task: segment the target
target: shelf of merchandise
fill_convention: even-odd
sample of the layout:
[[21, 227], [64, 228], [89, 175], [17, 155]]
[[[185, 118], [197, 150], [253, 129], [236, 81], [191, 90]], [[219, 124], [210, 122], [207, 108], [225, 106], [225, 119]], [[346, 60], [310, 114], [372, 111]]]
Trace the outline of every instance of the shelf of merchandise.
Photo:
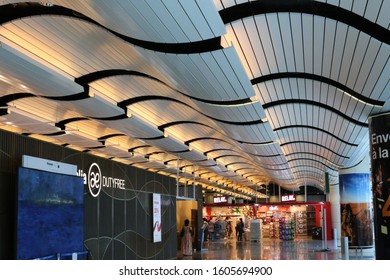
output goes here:
[[263, 224], [262, 231], [262, 237], [265, 238], [269, 238], [270, 236], [269, 234], [270, 230], [270, 226], [269, 224], [265, 224], [264, 226]]
[[270, 226], [271, 220], [271, 218], [269, 217], [264, 217], [262, 221], [263, 221], [262, 230], [262, 237], [267, 238], [271, 237], [270, 236], [270, 232], [271, 224]]
[[270, 238], [279, 238], [279, 223], [278, 219], [273, 219], [275, 220], [270, 222], [269, 235]]
[[305, 236], [308, 234], [307, 215], [306, 211], [298, 211], [300, 212], [296, 213], [296, 234], [301, 236]]
[[307, 235], [310, 236], [312, 235], [312, 231], [316, 226], [316, 210], [314, 206], [308, 206], [307, 209]]
[[294, 240], [295, 238], [295, 228], [296, 230], [295, 223], [295, 218], [293, 214], [291, 214], [291, 217], [284, 217], [279, 220], [279, 239], [284, 240]]

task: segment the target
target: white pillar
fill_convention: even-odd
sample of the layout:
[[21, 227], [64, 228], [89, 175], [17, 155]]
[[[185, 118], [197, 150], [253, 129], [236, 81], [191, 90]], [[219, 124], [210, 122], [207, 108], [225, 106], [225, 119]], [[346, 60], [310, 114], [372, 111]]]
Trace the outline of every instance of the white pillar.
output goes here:
[[341, 223], [340, 204], [340, 200], [339, 185], [337, 181], [337, 184], [331, 185], [329, 187], [329, 200], [331, 204], [331, 224], [333, 229], [336, 229], [337, 233], [336, 239], [340, 241], [341, 235], [340, 236], [341, 230]]

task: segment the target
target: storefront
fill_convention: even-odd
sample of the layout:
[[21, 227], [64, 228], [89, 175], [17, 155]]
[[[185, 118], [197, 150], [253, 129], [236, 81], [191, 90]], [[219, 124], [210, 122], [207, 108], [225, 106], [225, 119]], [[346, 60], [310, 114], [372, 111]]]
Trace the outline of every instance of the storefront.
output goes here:
[[[282, 240], [292, 240], [302, 238], [306, 238], [321, 239], [326, 237], [327, 240], [332, 240], [332, 235], [330, 209], [330, 202], [308, 202], [306, 203], [288, 202], [276, 204], [237, 204], [233, 205], [225, 203], [203, 204], [203, 217], [216, 221], [218, 220], [223, 221], [228, 217], [235, 224], [241, 217], [245, 224], [246, 231], [250, 232], [255, 224], [257, 232], [257, 222], [260, 221], [260, 238], [278, 238]], [[256, 239], [256, 236], [252, 233], [248, 233], [249, 239]], [[322, 233], [323, 228], [326, 228], [326, 232]], [[326, 221], [325, 226], [323, 220]]]

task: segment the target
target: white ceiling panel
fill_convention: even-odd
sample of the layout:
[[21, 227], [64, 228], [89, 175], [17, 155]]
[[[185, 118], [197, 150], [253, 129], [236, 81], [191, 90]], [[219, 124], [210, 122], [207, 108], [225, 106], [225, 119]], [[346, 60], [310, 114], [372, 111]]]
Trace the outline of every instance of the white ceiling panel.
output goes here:
[[286, 60], [284, 52], [284, 48], [279, 24], [279, 18], [277, 14], [268, 14], [266, 17], [267, 22], [269, 30], [271, 35], [273, 47], [273, 49], [277, 63], [279, 73], [280, 72], [286, 72], [287, 70]]
[[304, 50], [304, 54], [305, 72], [308, 72], [313, 73], [313, 62], [314, 64], [313, 57], [313, 52], [314, 54], [313, 45], [314, 45], [313, 40], [314, 32], [313, 34], [314, 27], [313, 29], [313, 24], [314, 16], [306, 14], [302, 14], [302, 33], [304, 34], [303, 39]]
[[352, 62], [354, 55], [355, 46], [358, 39], [359, 33], [360, 32], [356, 29], [348, 27], [346, 35], [346, 39], [345, 46], [343, 51], [341, 67], [338, 77], [337, 81], [338, 81], [343, 84], [346, 84], [348, 80], [350, 73], [351, 62]]
[[357, 14], [363, 16], [365, 16], [364, 15], [368, 0], [363, 0], [361, 1], [354, 1], [352, 8], [352, 11]]
[[[257, 27], [255, 18], [250, 17], [243, 20], [245, 24], [245, 30], [242, 26], [241, 21], [236, 21], [231, 24], [234, 29], [238, 27], [246, 33], [239, 36], [240, 32], [234, 32], [237, 33], [237, 38], [246, 36], [250, 41], [250, 45], [246, 44], [251, 48], [245, 48], [243, 55], [242, 53], [241, 60], [245, 66], [248, 63], [257, 63], [252, 67], [253, 74], [247, 71], [248, 75], [253, 75], [253, 77], [249, 76], [251, 78], [256, 77], [267, 74], [270, 72], [268, 65], [267, 59], [264, 52], [264, 47], [257, 31]], [[241, 41], [233, 41], [234, 45], [237, 50], [241, 50], [242, 45]], [[235, 37], [229, 34], [233, 32], [231, 29], [227, 29], [228, 38]], [[252, 61], [250, 55], [256, 59]]]
[[103, 0], [84, 1], [66, 0], [54, 0], [52, 3], [75, 10], [96, 21], [106, 27], [112, 30], [120, 33], [124, 35], [141, 39], [150, 39], [151, 34], [150, 26], [144, 21], [130, 1], [110, 1], [110, 4]]
[[[249, 50], [256, 48], [256, 44], [258, 43], [257, 36], [249, 37], [248, 38], [248, 34], [254, 34], [256, 33], [254, 20], [253, 17], [249, 17], [239, 21], [233, 22], [232, 25], [234, 29], [234, 36], [230, 36], [227, 38], [232, 39], [232, 43], [235, 47], [239, 55], [241, 60], [246, 62], [244, 65], [247, 75], [251, 78], [257, 77], [261, 75], [261, 69], [259, 66], [259, 62], [255, 52]], [[229, 24], [229, 33], [233, 34], [232, 33], [231, 27]]]
[[367, 1], [367, 5], [365, 10], [364, 17], [373, 22], [376, 22], [380, 11], [382, 9], [383, 1]]
[[356, 83], [355, 90], [359, 91], [359, 92], [363, 91], [365, 83], [366, 83], [367, 79], [367, 77], [369, 77], [372, 66], [378, 54], [381, 44], [379, 41], [371, 39], [368, 45], [367, 51], [365, 54], [364, 60], [362, 62], [361, 67]]
[[[260, 39], [268, 67], [270, 72], [273, 73], [278, 71], [276, 58], [273, 50], [272, 39], [270, 33], [270, 32], [267, 21], [267, 17], [264, 15], [260, 15], [255, 17], [255, 20], [257, 28], [257, 32], [259, 33]], [[264, 70], [263, 73], [264, 75]]]
[[8, 114], [0, 116], [0, 128], [7, 128], [5, 127], [19, 129], [24, 133], [29, 133], [46, 134], [55, 133], [59, 131], [60, 129], [54, 126], [49, 120], [41, 118], [31, 116], [27, 116], [22, 114], [16, 110], [9, 110]]
[[[98, 92], [101, 94], [103, 93], [117, 103], [121, 102], [121, 101], [140, 96], [163, 96], [174, 97], [179, 100], [184, 99], [182, 95], [178, 93], [166, 85], [156, 81], [143, 77], [133, 76], [129, 75], [120, 75], [98, 80], [89, 84], [90, 88], [90, 92]], [[188, 98], [185, 99], [187, 102]]]
[[7, 103], [10, 111], [19, 111], [23, 114], [27, 116], [35, 116], [38, 118], [43, 118], [52, 122], [59, 122], [65, 119], [72, 118], [76, 118], [83, 117], [83, 115], [75, 111], [69, 110], [57, 103], [47, 99], [36, 97], [29, 97], [15, 100]]
[[370, 38], [367, 34], [363, 33], [359, 33], [358, 40], [355, 46], [355, 49], [352, 63], [350, 69], [349, 78], [346, 85], [350, 88], [354, 90], [359, 91], [355, 86], [361, 67], [370, 39]]
[[[208, 100], [234, 100], [246, 98], [255, 95], [248, 80], [241, 82], [237, 79], [243, 75], [244, 71], [241, 65], [235, 64], [236, 56], [234, 49], [228, 48], [223, 50], [218, 50], [211, 53], [206, 53], [190, 55], [160, 55], [160, 58], [168, 64], [172, 69], [175, 80], [182, 81], [186, 83], [185, 91], [192, 95], [192, 96]], [[193, 62], [197, 59], [197, 63]], [[231, 65], [229, 62], [231, 59]]]
[[101, 146], [104, 147], [102, 145], [99, 141], [95, 140], [89, 135], [80, 131], [70, 130], [65, 134], [55, 137], [57, 139], [61, 139], [61, 141], [77, 146], [84, 148], [97, 147]]
[[[226, 80], [226, 85], [233, 89], [233, 92], [229, 96], [229, 100], [241, 99], [248, 97], [253, 96], [251, 87], [249, 82], [242, 83], [237, 77], [241, 76], [239, 72], [242, 70], [241, 65], [234, 63], [234, 49], [229, 48], [224, 52], [214, 52], [213, 56], [218, 63], [214, 69], [214, 70], [218, 71], [218, 69], [223, 70], [224, 79], [221, 75], [219, 78], [221, 80]], [[231, 59], [227, 60], [227, 56], [231, 56]], [[242, 87], [246, 85], [246, 88]]]
[[382, 1], [382, 6], [379, 12], [378, 18], [377, 19], [377, 23], [385, 28], [389, 29], [390, 25], [390, 20], [388, 14], [389, 9], [390, 11], [390, 2], [388, 1]]
[[[75, 83], [71, 80], [61, 75], [42, 65], [39, 66], [30, 62], [31, 60], [25, 55], [17, 51], [11, 52], [7, 50], [12, 48], [4, 43], [1, 43], [0, 54], [0, 74], [3, 76], [1, 81], [5, 81], [11, 85], [15, 86], [20, 85], [20, 88], [16, 89], [15, 93], [20, 92], [30, 92], [38, 95], [51, 96], [63, 96], [70, 95], [82, 92], [83, 88]], [[45, 80], [45, 84], [41, 82]], [[25, 85], [29, 85], [28, 89]]]
[[[186, 13], [185, 15], [190, 18], [190, 20], [195, 26], [197, 33], [199, 33], [200, 37], [198, 40], [207, 39], [216, 37], [224, 32], [223, 23], [221, 20], [218, 20], [218, 15], [217, 11], [214, 6], [206, 1], [193, 1], [179, 0], [181, 6], [182, 6]], [[210, 23], [207, 21], [209, 20], [213, 22], [213, 27], [215, 27], [219, 34], [215, 34], [211, 28]], [[197, 2], [203, 2], [202, 8]], [[174, 15], [176, 17], [180, 19], [184, 17], [177, 17]], [[165, 2], [170, 3], [170, 0]], [[182, 26], [182, 25], [179, 21], [179, 25]]]
[[[133, 1], [133, 2], [139, 11], [142, 12], [145, 22], [146, 23], [150, 24], [153, 29], [155, 29], [158, 36], [151, 38], [158, 38], [158, 41], [173, 42], [184, 42], [192, 40], [186, 34], [183, 30], [183, 27], [179, 24], [175, 18], [183, 18], [175, 16], [177, 10], [181, 11], [182, 10], [180, 6], [177, 1], [166, 1], [166, 4], [165, 4], [160, 1], [152, 1], [149, 0], [145, 1]], [[150, 15], [145, 14], [145, 11], [151, 9]], [[171, 3], [172, 9], [167, 9], [165, 5], [170, 5]], [[194, 33], [192, 29], [192, 33]]]
[[340, 70], [341, 64], [343, 60], [345, 49], [345, 45], [348, 27], [344, 24], [338, 23], [336, 25], [336, 30], [334, 43], [333, 50], [332, 62], [331, 73], [329, 77], [333, 80], [337, 81], [339, 80]]
[[373, 90], [371, 97], [375, 99], [375, 98], [379, 98], [378, 99], [387, 101], [390, 93], [389, 88], [390, 84], [389, 81], [389, 77], [385, 76], [388, 75], [385, 73], [390, 73], [390, 64], [388, 60], [382, 72], [386, 74], [381, 75], [379, 79], [377, 81], [376, 85]]
[[73, 109], [77, 111], [83, 112], [83, 115], [93, 118], [108, 118], [117, 116], [125, 114], [124, 110], [112, 104], [99, 96], [95, 95], [95, 96], [88, 98], [80, 100], [74, 101], [67, 101], [66, 106]]
[[117, 120], [99, 120], [99, 122], [105, 124], [105, 125], [117, 130], [122, 133], [134, 138], [151, 138], [161, 136], [161, 132], [158, 132], [157, 128], [155, 129], [134, 115], [129, 118]]
[[[385, 85], [384, 81], [380, 84], [377, 84], [378, 76], [383, 76], [383, 81], [387, 80], [387, 83], [390, 79], [390, 73], [386, 69], [390, 63], [388, 59], [390, 55], [390, 46], [382, 44], [378, 52], [369, 74], [366, 80], [365, 86], [362, 91], [365, 95], [369, 96], [372, 98], [377, 99], [381, 98], [381, 100], [388, 100], [389, 93], [383, 97], [377, 96], [373, 96], [372, 92], [382, 92]], [[374, 91], [374, 87], [377, 89]]]
[[333, 55], [334, 41], [336, 27], [337, 23], [335, 20], [328, 19], [327, 18], [325, 22], [324, 41], [324, 51], [322, 57], [323, 57], [323, 61], [322, 76], [326, 77], [330, 77], [331, 73], [331, 64]]
[[302, 34], [302, 22], [301, 15], [292, 13], [293, 14], [289, 14], [290, 18], [293, 44], [294, 54], [295, 59], [296, 67], [295, 71], [300, 72], [305, 72], [304, 65], [304, 50]]
[[323, 74], [322, 73], [323, 55], [324, 49], [324, 39], [325, 33], [324, 35], [325, 25], [325, 18], [316, 16], [314, 16], [313, 31], [313, 73], [319, 75]]

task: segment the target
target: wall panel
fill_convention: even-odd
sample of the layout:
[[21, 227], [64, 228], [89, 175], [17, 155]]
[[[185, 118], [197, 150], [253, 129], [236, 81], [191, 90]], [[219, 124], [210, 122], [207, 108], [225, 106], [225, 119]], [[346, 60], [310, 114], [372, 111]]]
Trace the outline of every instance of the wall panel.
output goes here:
[[[79, 170], [87, 174], [92, 163], [98, 163], [102, 176], [125, 179], [125, 189], [102, 187], [99, 197], [94, 197], [89, 193], [89, 189], [86, 185], [84, 189], [85, 210], [85, 229], [85, 247], [89, 252], [89, 259], [171, 259], [176, 257], [177, 250], [176, 219], [176, 181], [172, 178], [153, 173], [127, 165], [70, 149], [6, 131], [0, 130], [0, 223], [1, 227], [0, 242], [0, 259], [10, 259], [14, 257], [13, 247], [9, 245], [15, 242], [14, 218], [12, 202], [16, 194], [12, 191], [16, 186], [17, 168], [21, 166], [22, 158], [24, 154], [77, 165]], [[162, 193], [162, 207], [163, 235], [162, 242], [153, 243], [152, 234], [151, 201], [153, 192]]]

